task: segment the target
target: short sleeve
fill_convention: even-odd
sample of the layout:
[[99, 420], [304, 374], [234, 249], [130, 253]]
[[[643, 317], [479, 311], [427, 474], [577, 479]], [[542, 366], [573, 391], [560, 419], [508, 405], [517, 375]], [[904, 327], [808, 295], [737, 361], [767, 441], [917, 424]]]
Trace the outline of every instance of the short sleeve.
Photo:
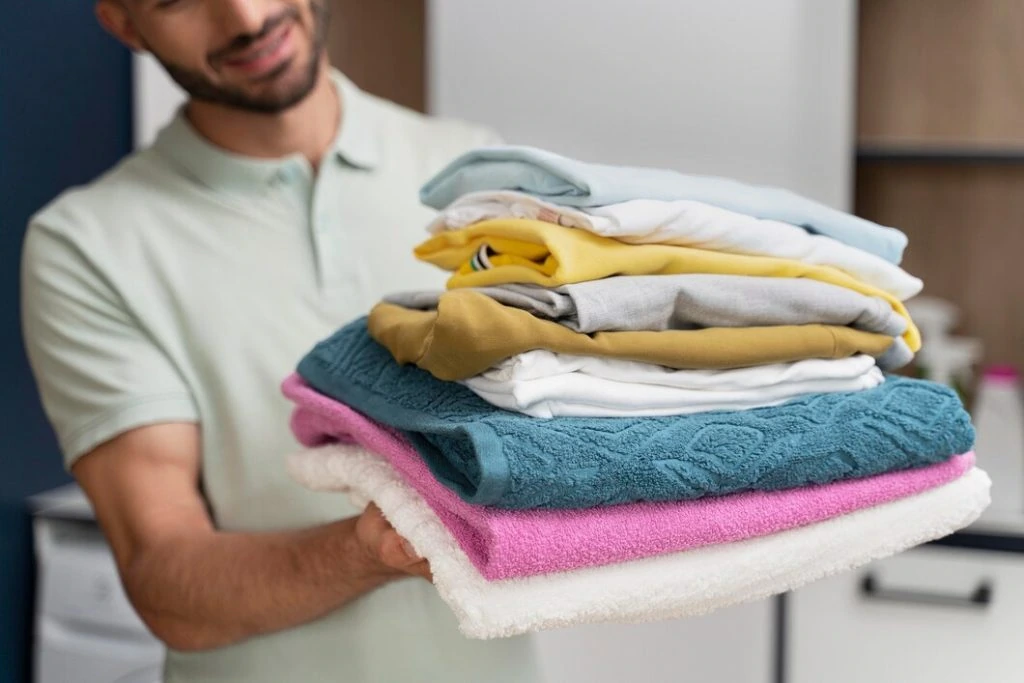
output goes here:
[[36, 222], [28, 230], [22, 256], [21, 281], [22, 326], [26, 348], [47, 416], [56, 433], [68, 468], [82, 455], [123, 432], [148, 424], [199, 421], [194, 398], [172, 362], [132, 315], [107, 278], [66, 235]]

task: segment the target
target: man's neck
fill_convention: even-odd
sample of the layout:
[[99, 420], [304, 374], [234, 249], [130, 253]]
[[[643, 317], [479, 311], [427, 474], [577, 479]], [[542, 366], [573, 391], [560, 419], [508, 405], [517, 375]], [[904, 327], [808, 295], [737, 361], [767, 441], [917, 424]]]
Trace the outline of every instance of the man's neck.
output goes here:
[[317, 83], [305, 99], [286, 111], [272, 115], [256, 113], [193, 100], [187, 104], [186, 114], [193, 127], [213, 144], [232, 152], [247, 156], [263, 158], [278, 158], [298, 153], [306, 157], [315, 169], [336, 137], [341, 117], [340, 95], [330, 79], [330, 68], [325, 57], [321, 67]]

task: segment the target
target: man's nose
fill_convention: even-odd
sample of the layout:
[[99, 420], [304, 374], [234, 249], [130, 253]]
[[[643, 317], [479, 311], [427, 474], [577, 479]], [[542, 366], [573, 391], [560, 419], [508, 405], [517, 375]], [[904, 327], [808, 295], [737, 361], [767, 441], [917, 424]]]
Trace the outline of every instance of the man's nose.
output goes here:
[[236, 36], [257, 34], [263, 27], [272, 12], [271, 3], [267, 0], [216, 0], [211, 3], [214, 18], [226, 34]]

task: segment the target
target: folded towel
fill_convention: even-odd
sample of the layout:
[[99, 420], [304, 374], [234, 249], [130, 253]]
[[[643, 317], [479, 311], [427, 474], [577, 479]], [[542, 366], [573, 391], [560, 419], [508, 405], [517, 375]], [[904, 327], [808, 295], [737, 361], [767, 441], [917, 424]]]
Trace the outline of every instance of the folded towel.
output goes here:
[[639, 199], [606, 206], [581, 209], [553, 204], [519, 192], [496, 191], [466, 194], [443, 209], [427, 229], [433, 233], [464, 228], [482, 221], [499, 218], [529, 218], [585, 230], [632, 244], [670, 244], [740, 254], [770, 256], [835, 267], [902, 300], [913, 297], [922, 290], [923, 283], [899, 267], [875, 255], [822, 235], [809, 234], [806, 230], [787, 223], [760, 219], [695, 201], [663, 201]]
[[385, 424], [404, 431], [438, 478], [469, 502], [515, 508], [551, 507], [574, 508], [647, 500], [678, 500], [750, 490], [773, 490], [861, 477], [938, 462], [971, 449], [975, 432], [955, 392], [939, 384], [893, 377], [877, 388], [850, 394], [824, 394], [801, 398], [778, 407], [661, 418], [558, 418], [538, 420], [495, 408], [456, 383], [440, 381], [415, 366], [398, 366], [387, 351], [368, 336], [365, 320], [357, 320], [317, 345], [299, 363], [298, 372], [313, 388]]
[[292, 470], [307, 488], [322, 491], [345, 490], [348, 481], [341, 472], [347, 461], [330, 448], [312, 448], [326, 443], [353, 442], [386, 459], [406, 483], [411, 485], [435, 512], [482, 575], [490, 581], [609, 564], [766, 535], [820, 521], [915, 494], [955, 480], [974, 465], [973, 453], [955, 457], [936, 465], [836, 483], [775, 492], [755, 492], [683, 502], [631, 504], [581, 510], [507, 510], [467, 504], [437, 482], [411, 445], [400, 435], [340, 403], [321, 395], [294, 377], [286, 382], [284, 391], [297, 405], [292, 418], [292, 428], [299, 441], [312, 449], [295, 455]]
[[630, 245], [583, 231], [526, 219], [501, 219], [479, 223], [459, 231], [442, 232], [415, 248], [416, 257], [445, 269], [458, 271], [448, 281], [448, 288], [472, 287], [519, 283], [551, 287], [620, 275], [663, 275], [700, 273], [813, 279], [886, 300], [897, 313], [909, 322], [905, 338], [912, 351], [920, 349], [920, 336], [901, 300], [834, 268], [769, 257], [732, 254], [671, 245]]
[[[539, 418], [570, 417], [638, 417], [683, 415], [724, 410], [741, 410], [779, 405], [793, 399], [811, 394], [861, 391], [876, 387], [884, 381], [884, 374], [873, 364], [862, 376], [846, 379], [818, 379], [795, 383], [784, 383], [761, 388], [735, 390], [701, 389], [697, 390], [611, 380], [582, 373], [571, 373], [529, 380], [492, 379], [492, 370], [461, 382], [491, 405]], [[700, 372], [680, 370], [674, 373]]]
[[903, 233], [834, 209], [784, 189], [754, 186], [723, 178], [685, 175], [669, 170], [637, 168], [591, 164], [530, 147], [505, 146], [476, 149], [458, 157], [423, 186], [419, 196], [424, 203], [436, 209], [443, 209], [461, 196], [472, 192], [503, 190], [519, 191], [562, 205], [584, 207], [603, 206], [636, 199], [666, 200], [692, 200], [758, 218], [775, 220], [799, 226], [879, 256], [893, 263], [899, 263], [908, 240]]
[[[545, 629], [596, 622], [641, 622], [705, 614], [724, 607], [768, 597], [952, 533], [976, 520], [989, 502], [990, 479], [977, 467], [953, 482], [901, 500], [863, 510], [809, 526], [767, 536], [607, 566], [492, 582], [480, 575], [429, 505], [381, 458], [354, 446], [332, 446], [340, 459], [331, 470], [361, 501], [374, 501], [391, 524], [430, 564], [436, 588], [455, 614], [464, 635], [474, 638], [504, 637]], [[289, 459], [290, 473], [300, 482], [319, 474], [305, 471], [307, 460], [302, 456]]]
[[[505, 305], [525, 310], [536, 316], [557, 322], [577, 332], [628, 331], [819, 324], [845, 326], [892, 336], [901, 336], [907, 329], [906, 319], [897, 314], [886, 300], [812, 279], [731, 275], [685, 274], [680, 275], [620, 276], [565, 285], [550, 289], [534, 285], [511, 284], [473, 289]], [[443, 290], [397, 292], [385, 297], [385, 301], [408, 308], [435, 310]]]
[[382, 302], [372, 309], [368, 321], [370, 334], [387, 348], [399, 363], [414, 363], [442, 380], [459, 380], [475, 376], [506, 359], [533, 349], [646, 362], [681, 369], [737, 368], [815, 358], [843, 358], [859, 353], [874, 356], [882, 369], [893, 369], [909, 362], [913, 355], [902, 339], [870, 333], [843, 326], [806, 325], [741, 328], [709, 328], [693, 330], [599, 332], [593, 335], [579, 334], [557, 323], [546, 321], [471, 290], [455, 290], [442, 294], [436, 311], [418, 311]]

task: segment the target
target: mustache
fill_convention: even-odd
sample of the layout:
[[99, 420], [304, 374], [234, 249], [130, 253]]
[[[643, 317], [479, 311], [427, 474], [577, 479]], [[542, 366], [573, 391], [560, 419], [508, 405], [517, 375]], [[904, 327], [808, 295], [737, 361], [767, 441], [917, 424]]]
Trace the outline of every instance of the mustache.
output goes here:
[[236, 36], [227, 45], [208, 54], [208, 63], [214, 66], [223, 61], [230, 58], [233, 54], [243, 51], [272, 32], [288, 21], [300, 22], [300, 17], [298, 9], [290, 7], [278, 14], [267, 19], [259, 31], [255, 33]]

